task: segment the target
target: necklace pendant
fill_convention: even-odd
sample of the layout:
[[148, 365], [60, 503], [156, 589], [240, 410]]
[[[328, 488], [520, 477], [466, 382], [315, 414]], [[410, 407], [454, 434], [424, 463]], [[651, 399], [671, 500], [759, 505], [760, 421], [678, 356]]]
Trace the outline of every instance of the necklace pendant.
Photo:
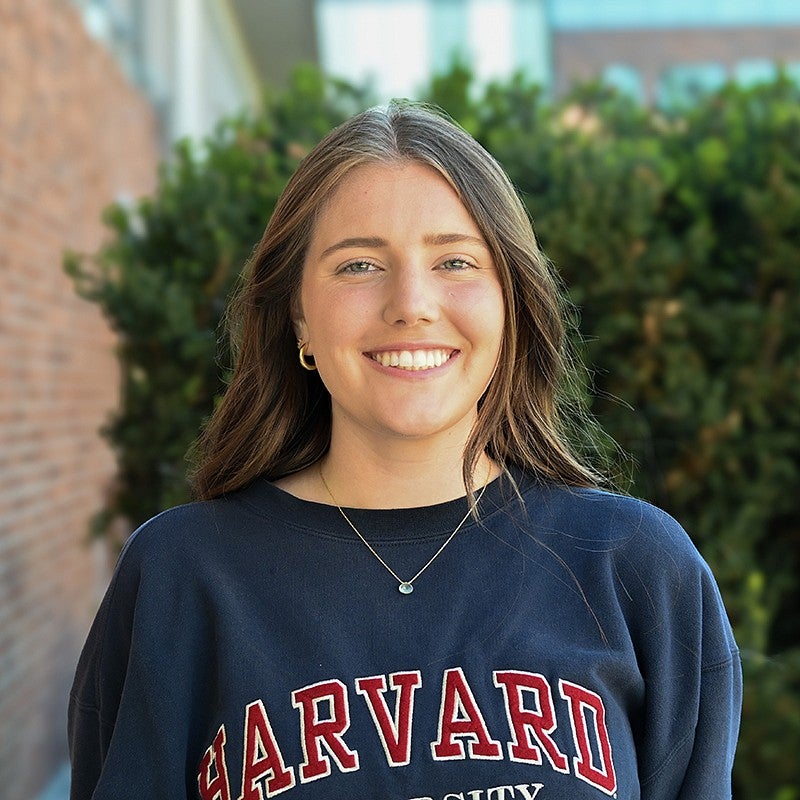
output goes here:
[[404, 581], [399, 584], [398, 589], [401, 594], [407, 595], [413, 592], [413, 587], [411, 583]]

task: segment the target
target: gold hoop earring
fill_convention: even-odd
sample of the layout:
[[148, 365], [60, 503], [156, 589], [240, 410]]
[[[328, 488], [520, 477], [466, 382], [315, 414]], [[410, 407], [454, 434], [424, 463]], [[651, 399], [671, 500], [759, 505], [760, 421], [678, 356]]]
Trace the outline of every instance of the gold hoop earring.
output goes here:
[[307, 344], [301, 340], [297, 340], [298, 352], [298, 357], [302, 368], [308, 371], [315, 371], [317, 368], [315, 364], [306, 360], [306, 351]]

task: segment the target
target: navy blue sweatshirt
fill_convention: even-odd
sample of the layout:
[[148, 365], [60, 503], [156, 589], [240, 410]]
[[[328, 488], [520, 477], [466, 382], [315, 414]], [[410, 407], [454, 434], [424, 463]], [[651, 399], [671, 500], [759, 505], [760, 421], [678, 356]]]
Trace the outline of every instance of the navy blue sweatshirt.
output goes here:
[[[73, 772], [72, 800], [180, 800], [262, 800], [280, 795], [288, 800], [597, 800], [606, 796], [626, 800], [713, 800], [730, 797], [730, 775], [739, 720], [741, 677], [738, 654], [715, 581], [685, 532], [671, 517], [641, 501], [598, 491], [552, 487], [515, 472], [522, 502], [506, 475], [490, 484], [479, 504], [480, 522], [469, 521], [406, 595], [333, 507], [300, 500], [261, 480], [225, 498], [171, 509], [143, 525], [128, 542], [84, 648], [71, 696], [69, 730]], [[395, 510], [345, 510], [398, 576], [410, 578], [436, 551], [468, 510], [465, 498], [429, 507]]]

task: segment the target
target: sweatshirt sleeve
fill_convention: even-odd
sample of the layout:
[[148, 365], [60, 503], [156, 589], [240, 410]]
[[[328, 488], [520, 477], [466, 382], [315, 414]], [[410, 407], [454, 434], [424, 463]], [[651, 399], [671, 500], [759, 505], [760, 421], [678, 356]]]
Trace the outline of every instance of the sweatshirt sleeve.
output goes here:
[[676, 743], [660, 767], [642, 782], [642, 800], [729, 800], [731, 796], [731, 774], [739, 725], [741, 702], [741, 671], [738, 656], [733, 655], [726, 662], [708, 667], [700, 676], [699, 697], [696, 726]]
[[182, 656], [182, 643], [192, 638], [201, 622], [192, 603], [190, 581], [182, 578], [181, 562], [177, 559], [169, 536], [162, 535], [172, 524], [172, 517], [163, 517], [158, 524], [149, 523], [132, 536], [124, 550], [82, 651], [69, 701], [68, 734], [72, 772], [71, 800], [139, 800], [143, 798], [186, 798], [189, 793], [191, 770], [187, 760], [187, 731], [191, 723], [193, 678], [190, 656]]
[[71, 800], [87, 800], [93, 796], [108, 752], [124, 683], [125, 669], [130, 647], [135, 588], [123, 554], [92, 625], [80, 657], [69, 699], [68, 716], [68, 737], [71, 765]]
[[[702, 674], [698, 723], [691, 741], [691, 749], [687, 767], [678, 796], [678, 800], [699, 800], [703, 798], [715, 799], [719, 797], [731, 797], [730, 780], [739, 725], [742, 691], [741, 672], [738, 654], [726, 662], [706, 668]], [[726, 787], [717, 792], [708, 786]]]
[[731, 774], [739, 728], [742, 696], [742, 679], [740, 659], [720, 593], [712, 573], [680, 526], [670, 519], [668, 523], [674, 558], [668, 569], [662, 565], [661, 574], [653, 579], [655, 609], [661, 621], [649, 630], [642, 656], [646, 690], [646, 710], [640, 774], [643, 800], [729, 800], [731, 796]]

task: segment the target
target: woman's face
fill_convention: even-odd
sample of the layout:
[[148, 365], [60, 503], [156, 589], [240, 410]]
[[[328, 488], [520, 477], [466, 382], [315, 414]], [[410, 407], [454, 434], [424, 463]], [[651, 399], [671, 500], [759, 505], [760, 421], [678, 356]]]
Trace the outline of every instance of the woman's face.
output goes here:
[[350, 434], [367, 437], [428, 439], [444, 436], [444, 441], [465, 442], [476, 418], [477, 405], [496, 368], [504, 327], [504, 303], [497, 269], [482, 234], [448, 183], [434, 169], [414, 163], [362, 166], [350, 173], [333, 195], [317, 219], [304, 264], [300, 308], [294, 324], [332, 398], [333, 437]]

